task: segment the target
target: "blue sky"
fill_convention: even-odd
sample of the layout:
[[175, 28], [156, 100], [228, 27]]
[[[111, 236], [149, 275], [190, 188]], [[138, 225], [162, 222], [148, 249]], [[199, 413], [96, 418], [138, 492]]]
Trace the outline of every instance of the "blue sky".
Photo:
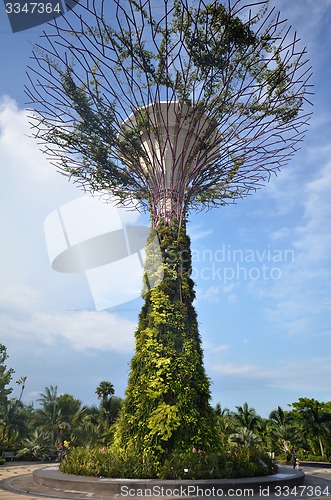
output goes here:
[[[313, 117], [301, 149], [277, 177], [255, 194], [231, 206], [204, 213], [191, 215], [188, 230], [191, 237], [197, 295], [196, 304], [204, 350], [206, 371], [211, 380], [213, 401], [233, 410], [246, 401], [264, 416], [279, 405], [286, 409], [288, 404], [306, 396], [323, 401], [331, 400], [331, 333], [330, 329], [331, 295], [331, 143], [331, 111], [329, 87], [331, 76], [331, 0], [281, 0], [271, 1], [289, 21], [307, 47], [314, 73], [312, 80], [315, 86]], [[35, 401], [46, 386], [57, 385], [59, 393], [70, 393], [87, 404], [97, 404], [95, 390], [101, 380], [111, 380], [119, 397], [124, 395], [134, 343], [133, 336], [141, 303], [138, 298], [107, 309], [95, 310], [95, 295], [85, 274], [59, 273], [52, 269], [45, 240], [44, 223], [49, 215], [64, 205], [82, 197], [83, 193], [56, 172], [39, 151], [37, 143], [28, 137], [29, 129], [23, 85], [27, 82], [25, 74], [32, 48], [44, 26], [13, 34], [1, 3], [0, 8], [0, 166], [1, 172], [0, 195], [0, 342], [7, 346], [10, 366], [15, 369], [14, 381], [27, 375], [25, 402]], [[109, 279], [109, 296], [116, 296], [120, 282], [114, 268]], [[93, 231], [93, 217], [89, 224], [82, 211], [82, 217], [76, 214], [77, 227], [83, 231]], [[131, 214], [129, 223], [146, 224], [147, 218]]]

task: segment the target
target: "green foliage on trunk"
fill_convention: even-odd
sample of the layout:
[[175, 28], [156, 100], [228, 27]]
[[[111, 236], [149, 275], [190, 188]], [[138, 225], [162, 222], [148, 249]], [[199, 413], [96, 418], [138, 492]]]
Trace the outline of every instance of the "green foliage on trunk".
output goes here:
[[[162, 257], [163, 277], [152, 290], [147, 287], [143, 295], [145, 300], [140, 316], [136, 336], [136, 351], [131, 363], [131, 370], [125, 401], [115, 436], [115, 446], [120, 453], [135, 452], [143, 459], [161, 462], [174, 451], [185, 452], [195, 447], [207, 451], [218, 448], [218, 443], [215, 416], [209, 404], [210, 395], [209, 384], [203, 365], [203, 355], [195, 310], [193, 304], [194, 297], [193, 282], [190, 277], [191, 267], [190, 242], [184, 227], [175, 224], [171, 227], [162, 227], [158, 232]], [[148, 255], [146, 265], [148, 265], [152, 255]], [[161, 274], [160, 269], [154, 269]]]

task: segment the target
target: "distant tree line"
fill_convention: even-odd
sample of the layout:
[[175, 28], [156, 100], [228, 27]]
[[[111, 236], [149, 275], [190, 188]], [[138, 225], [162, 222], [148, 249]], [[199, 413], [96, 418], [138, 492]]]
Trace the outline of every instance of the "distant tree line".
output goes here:
[[[5, 366], [8, 356], [6, 347], [0, 343], [0, 451], [14, 451], [17, 458], [38, 460], [55, 459], [58, 444], [66, 441], [70, 442], [70, 447], [106, 447], [112, 443], [116, 421], [124, 400], [114, 395], [115, 391], [112, 382], [102, 381], [95, 390], [100, 404], [93, 406], [85, 405], [71, 394], [59, 394], [57, 386], [45, 387], [38, 400], [38, 408], [31, 403], [25, 404], [22, 399], [28, 378], [23, 376], [15, 382], [20, 386], [19, 398], [12, 397], [14, 370]], [[325, 403], [309, 398], [299, 398], [298, 402], [291, 403], [289, 411], [279, 407], [272, 411], [268, 418], [263, 418], [246, 402], [232, 411], [217, 404], [214, 409], [220, 438], [225, 448], [238, 445], [244, 448], [258, 448], [266, 452], [273, 453], [275, 458], [290, 461], [294, 447], [300, 460], [318, 460], [325, 461], [329, 459], [331, 447], [331, 401]]]

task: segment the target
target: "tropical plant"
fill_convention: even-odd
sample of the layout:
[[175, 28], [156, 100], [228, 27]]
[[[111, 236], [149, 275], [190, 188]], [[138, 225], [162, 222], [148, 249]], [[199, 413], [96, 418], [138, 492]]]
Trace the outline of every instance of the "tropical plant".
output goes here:
[[261, 441], [258, 435], [256, 434], [250, 429], [244, 426], [242, 426], [236, 431], [238, 432], [233, 433], [230, 437], [233, 442], [238, 444], [246, 448], [255, 448], [259, 445]]
[[13, 368], [7, 368], [5, 363], [8, 358], [7, 349], [3, 344], [0, 344], [0, 449], [7, 445], [6, 440], [6, 433], [9, 427], [8, 413], [10, 412], [10, 405], [9, 396], [13, 389], [8, 387], [11, 381], [14, 372]]
[[246, 402], [241, 406], [236, 406], [237, 411], [234, 415], [234, 418], [238, 425], [238, 426], [243, 427], [253, 432], [258, 426], [261, 419], [257, 414], [254, 408], [249, 408], [248, 403]]
[[273, 443], [277, 449], [281, 450], [284, 453], [286, 461], [291, 456], [292, 450], [294, 446], [298, 439], [299, 430], [295, 424], [293, 414], [285, 411], [279, 406], [269, 414], [270, 428], [270, 433]]
[[35, 428], [30, 434], [23, 442], [23, 447], [16, 452], [17, 457], [23, 457], [27, 459], [42, 460], [51, 458], [54, 454], [53, 437], [51, 433], [44, 429], [40, 428]]
[[115, 391], [114, 387], [112, 383], [107, 381], [101, 381], [95, 392], [98, 396], [98, 399], [100, 399], [103, 401], [107, 400], [107, 399], [115, 393]]
[[20, 442], [28, 435], [29, 430], [29, 422], [31, 421], [32, 411], [32, 406], [22, 404], [20, 400], [13, 398], [9, 400], [1, 416], [0, 425], [1, 432], [0, 437], [4, 448], [14, 450], [18, 447]]
[[18, 380], [16, 382], [21, 388], [20, 395], [18, 399], [20, 401], [21, 401], [25, 387], [26, 382], [27, 378], [27, 376], [23, 376]]
[[57, 393], [57, 386], [50, 385], [49, 387], [45, 387], [44, 393], [41, 393], [40, 398], [37, 400], [41, 407], [35, 410], [34, 417], [35, 422], [40, 428], [44, 430], [44, 433], [50, 436], [54, 448], [56, 444], [66, 426], [66, 423], [63, 419], [61, 411], [57, 403], [58, 394]]
[[230, 448], [231, 443], [231, 435], [234, 433], [236, 424], [235, 423], [233, 416], [230, 412], [228, 408], [222, 408], [220, 404], [221, 403], [217, 403], [215, 407], [215, 412], [217, 425], [217, 429], [218, 435], [220, 440], [221, 448], [225, 450]]
[[104, 427], [108, 427], [114, 424], [121, 409], [122, 405], [122, 399], [114, 395], [115, 391], [113, 384], [106, 381], [102, 381], [99, 385], [96, 390], [99, 399], [101, 400], [99, 412], [99, 416], [104, 423]]
[[11, 368], [7, 369], [7, 367], [5, 363], [8, 358], [7, 349], [3, 344], [0, 344], [0, 416], [2, 411], [7, 407], [8, 397], [14, 389], [7, 387], [10, 383], [15, 369]]
[[88, 449], [93, 448], [98, 446], [102, 446], [109, 445], [110, 441], [108, 434], [106, 436], [103, 426], [96, 422], [90, 422], [87, 414], [85, 414], [85, 419], [75, 426], [70, 435], [70, 441], [73, 447], [83, 447]]
[[70, 394], [65, 393], [60, 395], [56, 397], [56, 406], [59, 412], [60, 416], [60, 423], [59, 427], [64, 435], [63, 438], [67, 435], [68, 436], [77, 425], [79, 425], [83, 419], [84, 421], [85, 409], [82, 405], [81, 401]]
[[293, 414], [302, 425], [303, 430], [308, 442], [316, 449], [316, 444], [319, 449], [319, 453], [322, 457], [325, 455], [324, 450], [324, 443], [326, 440], [326, 436], [330, 433], [331, 425], [331, 415], [325, 403], [321, 403], [314, 399], [306, 398], [299, 398], [299, 400], [290, 405], [293, 409]]

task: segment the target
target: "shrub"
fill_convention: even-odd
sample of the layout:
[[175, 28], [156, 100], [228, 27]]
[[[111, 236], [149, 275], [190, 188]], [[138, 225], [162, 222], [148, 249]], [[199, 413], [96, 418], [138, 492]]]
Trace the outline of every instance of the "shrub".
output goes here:
[[91, 448], [87, 449], [83, 448], [72, 448], [60, 465], [60, 470], [63, 472], [79, 475], [99, 477], [130, 478], [146, 478], [155, 477], [157, 473], [153, 464], [149, 463], [143, 462], [134, 454], [124, 456], [116, 455], [110, 448]]
[[326, 457], [324, 456], [319, 456], [309, 453], [305, 453], [307, 454], [298, 455], [300, 460], [303, 461], [309, 461], [320, 462], [324, 462], [326, 461]]
[[234, 447], [230, 453], [221, 452], [208, 454], [201, 450], [192, 450], [185, 452], [173, 452], [160, 463], [145, 460], [139, 455], [133, 452], [121, 455], [108, 448], [89, 449], [81, 448], [73, 448], [60, 465], [60, 471], [68, 473], [89, 476], [100, 477], [154, 479], [193, 479], [232, 478], [262, 476], [275, 473], [277, 469], [270, 458], [255, 450], [238, 447]]

